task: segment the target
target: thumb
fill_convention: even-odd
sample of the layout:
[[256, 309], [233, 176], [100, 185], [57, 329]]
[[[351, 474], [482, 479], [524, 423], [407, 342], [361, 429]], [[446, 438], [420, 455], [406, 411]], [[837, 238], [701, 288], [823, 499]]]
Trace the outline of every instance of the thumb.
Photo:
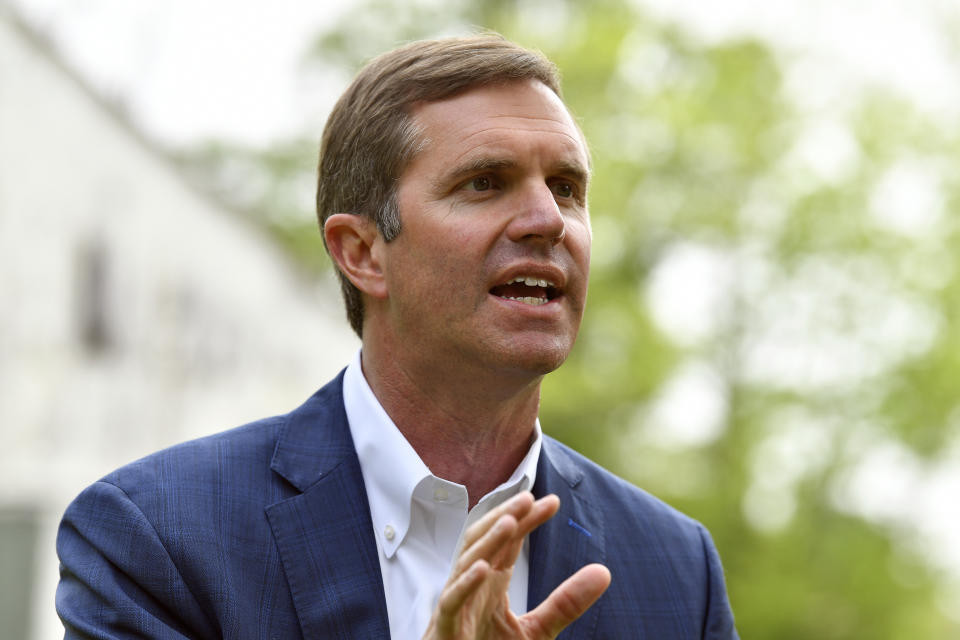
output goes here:
[[552, 639], [566, 627], [582, 615], [607, 589], [611, 581], [611, 574], [605, 566], [598, 564], [592, 564], [584, 567], [562, 583], [536, 608], [522, 617], [521, 621], [530, 631], [529, 637], [539, 639]]

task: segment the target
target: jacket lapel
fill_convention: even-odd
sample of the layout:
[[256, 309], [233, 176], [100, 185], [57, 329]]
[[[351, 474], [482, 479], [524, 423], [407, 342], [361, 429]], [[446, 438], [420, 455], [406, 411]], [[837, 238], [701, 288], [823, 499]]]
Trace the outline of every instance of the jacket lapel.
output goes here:
[[[582, 491], [578, 487], [584, 475], [557, 442], [545, 436], [533, 492], [537, 498], [553, 493], [559, 497], [561, 504], [558, 512], [553, 518], [530, 534], [530, 572], [528, 594], [528, 610], [535, 608], [561, 583], [582, 567], [593, 562], [605, 564], [604, 535], [603, 519], [581, 498]], [[562, 633], [560, 637], [581, 638], [592, 638], [596, 629], [603, 597]]]
[[277, 545], [304, 637], [309, 638], [389, 638], [388, 622], [377, 549], [361, 472], [350, 434], [342, 399], [342, 373], [291, 414], [278, 440], [271, 468], [301, 492], [265, 509]]

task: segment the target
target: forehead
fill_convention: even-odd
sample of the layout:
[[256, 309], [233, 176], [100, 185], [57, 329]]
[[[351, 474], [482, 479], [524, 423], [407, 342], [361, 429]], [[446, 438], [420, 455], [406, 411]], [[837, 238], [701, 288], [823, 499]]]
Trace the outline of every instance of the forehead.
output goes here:
[[587, 148], [582, 135], [562, 101], [550, 88], [537, 80], [520, 80], [479, 87], [443, 100], [421, 103], [414, 108], [411, 115], [421, 135], [420, 150], [411, 165], [431, 160], [447, 164], [459, 164], [476, 156], [493, 155], [537, 156], [541, 159], [571, 165], [581, 165], [586, 172], [589, 165]]

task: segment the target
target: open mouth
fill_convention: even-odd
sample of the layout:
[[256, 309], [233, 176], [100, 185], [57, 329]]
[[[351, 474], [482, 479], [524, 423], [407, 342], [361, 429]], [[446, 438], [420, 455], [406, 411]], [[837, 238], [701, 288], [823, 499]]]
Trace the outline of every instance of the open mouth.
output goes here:
[[494, 287], [490, 290], [491, 294], [502, 298], [534, 306], [544, 305], [560, 295], [560, 290], [556, 288], [555, 284], [548, 280], [529, 276], [519, 276], [506, 283]]

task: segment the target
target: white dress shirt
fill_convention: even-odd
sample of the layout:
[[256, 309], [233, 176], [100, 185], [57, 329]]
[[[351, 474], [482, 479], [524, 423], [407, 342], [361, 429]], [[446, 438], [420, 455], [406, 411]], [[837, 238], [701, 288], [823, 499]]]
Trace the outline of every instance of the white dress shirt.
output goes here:
[[[508, 480], [486, 495], [468, 512], [467, 487], [434, 476], [380, 405], [362, 373], [359, 351], [345, 371], [343, 397], [351, 434], [359, 459], [378, 548], [392, 640], [416, 640], [422, 637], [460, 546], [464, 530], [493, 508], [521, 491], [532, 489], [541, 447], [541, 427], [536, 420], [533, 441], [527, 454]], [[517, 615], [527, 611], [528, 545], [527, 540], [515, 566], [509, 587], [510, 607]]]

